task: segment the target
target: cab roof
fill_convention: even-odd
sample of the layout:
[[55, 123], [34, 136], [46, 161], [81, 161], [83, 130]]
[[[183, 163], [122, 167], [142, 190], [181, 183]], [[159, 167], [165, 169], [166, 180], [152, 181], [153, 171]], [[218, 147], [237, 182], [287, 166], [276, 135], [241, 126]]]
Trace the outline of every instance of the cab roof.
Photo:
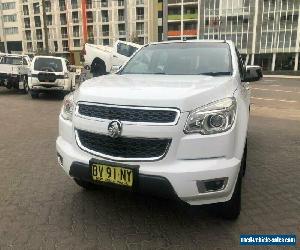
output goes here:
[[201, 39], [197, 40], [199, 39], [196, 39], [192, 40], [174, 40], [170, 41], [156, 42], [149, 43], [149, 45], [165, 44], [182, 43], [225, 43], [232, 44], [234, 43], [230, 40], [205, 40], [203, 39], [199, 40]]

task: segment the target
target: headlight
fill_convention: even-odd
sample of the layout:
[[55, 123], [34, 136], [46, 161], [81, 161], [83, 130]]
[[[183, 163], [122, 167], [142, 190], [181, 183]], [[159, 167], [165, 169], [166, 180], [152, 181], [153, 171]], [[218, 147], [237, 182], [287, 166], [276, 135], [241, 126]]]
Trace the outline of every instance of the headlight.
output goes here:
[[62, 117], [67, 120], [72, 120], [73, 113], [75, 106], [74, 100], [73, 93], [71, 93], [64, 97], [64, 99], [63, 104], [61, 112]]
[[214, 102], [202, 107], [198, 108], [190, 113], [187, 120], [184, 130], [184, 133], [188, 134], [195, 133], [199, 133], [205, 135], [220, 133], [227, 131], [231, 128], [234, 122], [236, 113], [236, 100], [233, 96], [232, 98], [227, 98]]

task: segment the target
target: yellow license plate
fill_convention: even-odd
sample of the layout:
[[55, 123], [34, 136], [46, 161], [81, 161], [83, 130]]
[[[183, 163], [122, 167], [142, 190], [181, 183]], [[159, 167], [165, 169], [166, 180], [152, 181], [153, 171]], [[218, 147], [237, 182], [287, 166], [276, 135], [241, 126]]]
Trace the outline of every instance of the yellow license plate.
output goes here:
[[91, 166], [92, 175], [92, 179], [97, 182], [111, 183], [124, 186], [131, 187], [132, 187], [133, 183], [134, 176], [134, 172], [132, 169], [126, 168], [121, 167], [111, 166], [104, 164], [97, 163], [93, 163]]

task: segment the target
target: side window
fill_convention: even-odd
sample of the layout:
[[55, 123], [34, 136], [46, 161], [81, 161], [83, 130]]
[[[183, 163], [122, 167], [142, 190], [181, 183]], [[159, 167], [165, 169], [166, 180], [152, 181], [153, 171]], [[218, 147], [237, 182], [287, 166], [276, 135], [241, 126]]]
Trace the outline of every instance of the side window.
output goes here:
[[242, 57], [237, 49], [236, 48], [236, 53], [238, 58], [238, 62], [239, 72], [242, 79], [244, 75], [244, 62], [242, 58]]
[[127, 57], [131, 57], [137, 49], [137, 48], [130, 45], [122, 44], [124, 43], [119, 43], [117, 46], [117, 53]]
[[130, 57], [136, 52], [138, 48], [134, 47], [129, 45], [129, 50], [128, 57]]
[[129, 50], [128, 46], [129, 47], [128, 45], [121, 43], [120, 42], [117, 46], [117, 53], [122, 55], [128, 57]]

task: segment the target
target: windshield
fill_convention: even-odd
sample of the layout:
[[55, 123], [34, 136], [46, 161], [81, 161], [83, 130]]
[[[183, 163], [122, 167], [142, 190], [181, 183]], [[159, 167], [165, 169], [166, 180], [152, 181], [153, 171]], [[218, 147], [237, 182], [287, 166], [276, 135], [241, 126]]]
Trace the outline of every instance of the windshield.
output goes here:
[[179, 42], [177, 43], [155, 44], [147, 46], [140, 50], [127, 64], [119, 74], [155, 74], [178, 75], [198, 75], [202, 74], [211, 75], [230, 75], [232, 71], [231, 66], [231, 59], [229, 45], [226, 43], [207, 43], [203, 42], [199, 43]]
[[62, 72], [63, 70], [63, 68], [61, 59], [51, 58], [36, 58], [34, 65], [34, 70], [37, 71], [57, 72]]
[[2, 64], [18, 65], [27, 65], [27, 61], [24, 58], [20, 57], [2, 57], [4, 58], [0, 58], [1, 65]]

